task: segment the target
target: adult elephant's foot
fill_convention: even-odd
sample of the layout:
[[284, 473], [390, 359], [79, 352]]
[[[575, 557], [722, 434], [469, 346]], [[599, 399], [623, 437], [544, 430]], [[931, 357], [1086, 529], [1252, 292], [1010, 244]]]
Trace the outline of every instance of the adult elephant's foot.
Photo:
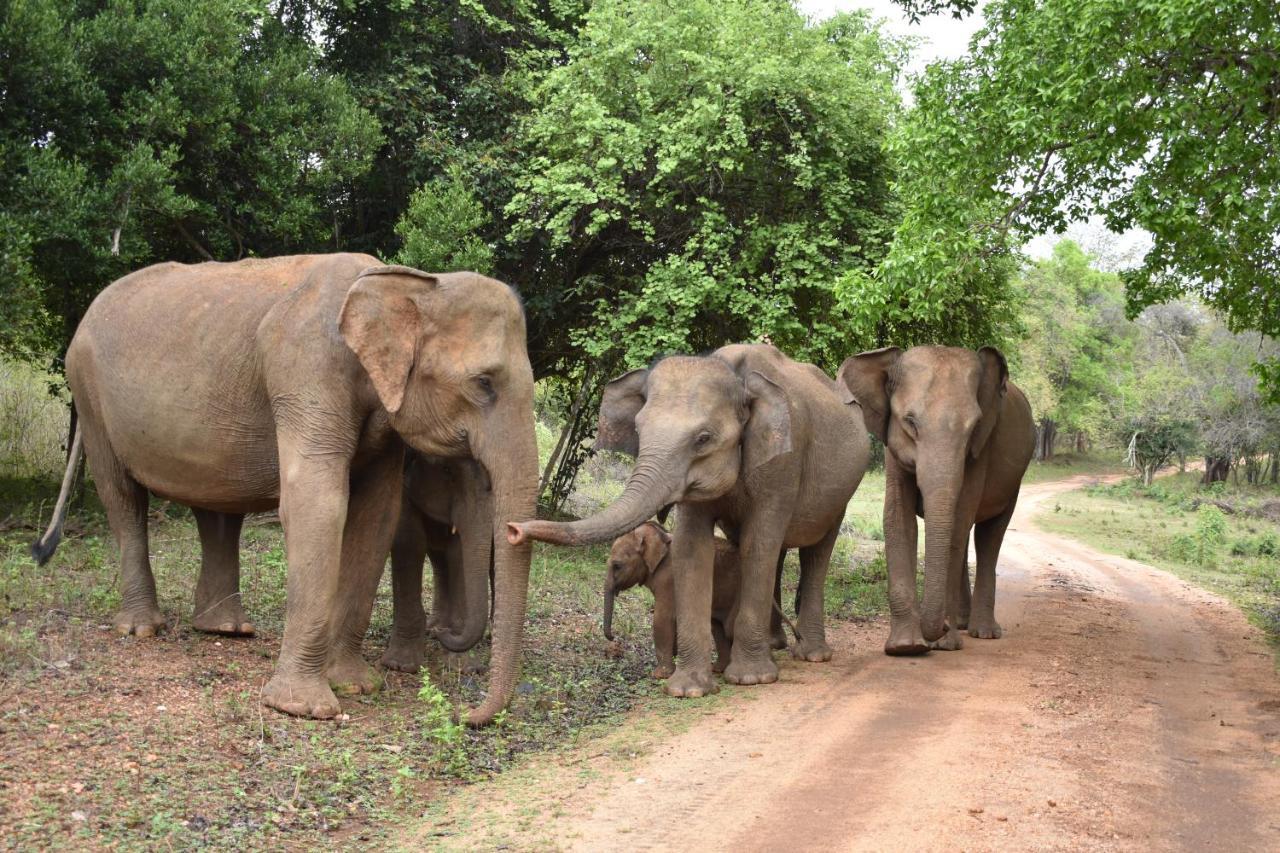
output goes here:
[[975, 617], [969, 621], [968, 628], [968, 632], [971, 637], [985, 639], [999, 639], [1002, 635], [1002, 628], [993, 617]]
[[681, 698], [696, 698], [710, 695], [717, 692], [719, 688], [709, 668], [696, 670], [677, 668], [673, 674], [667, 679], [664, 689], [671, 696]]
[[287, 676], [277, 672], [262, 690], [262, 701], [267, 706], [294, 716], [322, 719], [330, 719], [337, 715], [341, 709], [335, 694], [325, 679], [318, 677]]
[[788, 649], [789, 643], [785, 630], [780, 627], [771, 633], [770, 642], [771, 649], [776, 650]]
[[957, 618], [957, 628], [962, 631], [968, 628], [970, 624], [970, 613], [967, 611], [962, 611]]
[[674, 664], [670, 663], [660, 663], [650, 673], [651, 677], [658, 680], [665, 679], [671, 676], [675, 669]]
[[254, 636], [256, 627], [247, 619], [237, 596], [232, 599], [207, 607], [196, 606], [191, 625], [198, 631], [227, 636]]
[[380, 660], [382, 668], [404, 672], [415, 673], [421, 669], [425, 662], [424, 638], [419, 637], [415, 640], [402, 639], [392, 636]]
[[167, 621], [156, 605], [146, 605], [138, 607], [123, 607], [115, 616], [113, 620], [113, 626], [116, 632], [122, 635], [132, 635], [142, 638], [148, 638], [156, 635], [167, 625]]
[[945, 634], [938, 640], [929, 643], [929, 648], [933, 650], [950, 651], [955, 651], [963, 648], [963, 641], [960, 630], [953, 628], [949, 628]]
[[791, 647], [792, 657], [797, 660], [812, 662], [823, 662], [830, 661], [833, 655], [833, 650], [824, 640], [818, 639], [812, 640], [804, 639], [799, 641]]
[[382, 687], [383, 680], [377, 670], [360, 657], [350, 653], [339, 653], [337, 657], [331, 662], [326, 673], [328, 681], [334, 692], [340, 695], [372, 694]]
[[890, 636], [886, 642], [884, 649], [886, 654], [895, 656], [918, 655], [926, 653], [930, 647], [924, 638], [917, 619], [897, 621], [892, 623]]
[[755, 659], [741, 659], [736, 655], [731, 661], [724, 674], [725, 678], [732, 683], [743, 685], [763, 684], [776, 682], [778, 678], [778, 669], [771, 657], [767, 657]]

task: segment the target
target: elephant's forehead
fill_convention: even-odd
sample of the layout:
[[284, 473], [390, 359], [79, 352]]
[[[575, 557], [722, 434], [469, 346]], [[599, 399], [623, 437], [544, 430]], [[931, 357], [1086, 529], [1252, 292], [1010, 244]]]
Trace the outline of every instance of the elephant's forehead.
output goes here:
[[695, 413], [708, 414], [712, 409], [733, 403], [740, 394], [740, 384], [736, 376], [728, 366], [718, 360], [692, 357], [670, 357], [658, 363], [651, 372], [648, 382], [647, 397], [650, 402], [665, 406], [675, 404], [692, 407]]
[[944, 387], [960, 390], [970, 390], [976, 393], [978, 381], [979, 365], [976, 354], [971, 351], [958, 348], [924, 347], [908, 351], [901, 360], [898, 369], [898, 383], [903, 390], [912, 389], [924, 393]]

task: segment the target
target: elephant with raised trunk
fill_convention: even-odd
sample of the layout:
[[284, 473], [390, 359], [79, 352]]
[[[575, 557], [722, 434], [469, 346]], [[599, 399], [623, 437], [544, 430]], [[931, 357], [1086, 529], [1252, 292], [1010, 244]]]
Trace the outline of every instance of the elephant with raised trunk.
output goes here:
[[[163, 263], [124, 277], [99, 293], [80, 324], [66, 357], [67, 376], [80, 417], [78, 434], [121, 552], [122, 605], [114, 623], [123, 634], [150, 635], [163, 625], [148, 555], [147, 506], [149, 492], [197, 509], [203, 556], [196, 612], [219, 611], [213, 625], [244, 623], [238, 600], [238, 541], [243, 514], [279, 507], [288, 558], [285, 630], [277, 669], [261, 693], [265, 704], [288, 713], [325, 719], [340, 712], [335, 692], [372, 692], [379, 680], [360, 652], [398, 514], [405, 444], [427, 455], [474, 459], [490, 475], [495, 519], [526, 517], [533, 511], [537, 476], [532, 383], [522, 304], [507, 285], [472, 273], [431, 274], [382, 263], [368, 255], [338, 254], [188, 265]], [[495, 531], [496, 613], [489, 693], [467, 719], [486, 723], [504, 706], [515, 688], [531, 553]], [[42, 563], [52, 553], [65, 509], [65, 486], [50, 531], [32, 549]]]
[[823, 603], [825, 575], [848, 500], [857, 488], [868, 463], [869, 443], [859, 406], [843, 402], [835, 382], [813, 365], [797, 363], [767, 344], [727, 346], [706, 357], [673, 356], [614, 380], [606, 387], [602, 401], [597, 446], [636, 455], [636, 465], [619, 500], [595, 516], [572, 523], [530, 521], [508, 524], [508, 540], [519, 544], [530, 538], [561, 544], [583, 544], [610, 540], [634, 528], [671, 502], [679, 503], [671, 553], [676, 596], [678, 664], [665, 689], [673, 696], [700, 696], [717, 690], [711, 671], [711, 611], [715, 526], [719, 524], [741, 554], [741, 591], [726, 679], [741, 685], [776, 681], [769, 624], [778, 557], [786, 547], [799, 547], [801, 560], [799, 638], [791, 651], [796, 658], [812, 661], [830, 660], [831, 650], [825, 641]]
[[[884, 650], [889, 654], [921, 654], [932, 648], [951, 650], [962, 648], [961, 629], [978, 638], [1000, 638], [1002, 631], [995, 618], [995, 567], [1003, 538], [1017, 501], [1021, 482], [1034, 450], [1034, 429], [1030, 406], [1021, 391], [1010, 381], [1004, 356], [991, 346], [977, 350], [922, 345], [905, 351], [892, 346], [846, 359], [838, 374], [850, 398], [861, 404], [868, 428], [886, 444], [886, 489], [884, 523], [892, 627]], [[923, 611], [918, 605], [916, 589], [917, 514], [925, 520], [926, 534]], [[977, 562], [972, 593], [965, 559], [972, 530]]]
[[[409, 450], [406, 459], [401, 510], [391, 550], [393, 597], [393, 622], [387, 648], [381, 661], [386, 668], [416, 673], [425, 661], [425, 640], [429, 633], [450, 653], [467, 652], [481, 640], [490, 615], [494, 519], [492, 487], [484, 468], [473, 460], [431, 458]], [[433, 573], [433, 604], [429, 620], [422, 604], [423, 561], [430, 559]]]

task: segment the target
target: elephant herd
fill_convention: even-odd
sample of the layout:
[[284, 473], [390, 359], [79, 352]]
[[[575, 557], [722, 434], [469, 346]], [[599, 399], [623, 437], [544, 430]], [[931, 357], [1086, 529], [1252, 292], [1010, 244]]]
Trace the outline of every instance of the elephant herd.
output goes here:
[[[890, 655], [960, 648], [963, 628], [975, 637], [1000, 637], [994, 614], [995, 562], [1034, 444], [1030, 408], [996, 349], [888, 348], [848, 358], [835, 379], [764, 344], [732, 345], [703, 356], [670, 356], [613, 380], [603, 392], [597, 446], [636, 457], [622, 497], [595, 516], [568, 523], [534, 520], [537, 468], [533, 392], [522, 302], [506, 284], [472, 273], [429, 274], [364, 255], [336, 254], [148, 267], [110, 284], [89, 306], [66, 355], [67, 378], [79, 417], [66, 476], [51, 526], [31, 550], [42, 565], [56, 549], [79, 453], [84, 453], [120, 550], [121, 606], [113, 622], [120, 633], [148, 637], [164, 626], [149, 559], [147, 508], [150, 493], [193, 508], [203, 549], [192, 623], [198, 630], [232, 635], [253, 633], [239, 596], [239, 536], [244, 514], [279, 508], [288, 562], [284, 637], [274, 674], [261, 693], [264, 704], [290, 714], [326, 719], [341, 711], [335, 694], [373, 691], [381, 680], [361, 652], [380, 576], [391, 553], [394, 613], [383, 667], [413, 671], [422, 665], [428, 635], [453, 652], [472, 648], [492, 621], [488, 694], [465, 718], [473, 725], [487, 724], [510, 700], [518, 673], [533, 539], [569, 546], [614, 540], [605, 583], [605, 632], [610, 635], [614, 593], [640, 583], [654, 591], [655, 670], [672, 696], [695, 697], [715, 691], [715, 672], [738, 685], [773, 682], [779, 674], [771, 651], [787, 646], [779, 600], [782, 559], [794, 547], [801, 558], [793, 657], [811, 662], [831, 659], [824, 631], [824, 580], [845, 511], [869, 463], [869, 431], [886, 445], [885, 535], [891, 610]], [[916, 595], [917, 515], [927, 522], [923, 606]], [[435, 577], [430, 620], [422, 603], [422, 570], [429, 558]], [[977, 558], [971, 593], [966, 557], [972, 530]], [[650, 519], [676, 507], [673, 533]]]

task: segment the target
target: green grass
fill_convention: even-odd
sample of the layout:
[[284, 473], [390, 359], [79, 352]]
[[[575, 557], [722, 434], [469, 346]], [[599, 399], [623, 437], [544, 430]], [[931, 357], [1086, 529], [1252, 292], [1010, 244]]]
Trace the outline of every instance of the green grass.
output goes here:
[[1101, 449], [1083, 453], [1059, 453], [1049, 460], [1031, 463], [1023, 479], [1023, 484], [1030, 484], [1060, 480], [1081, 474], [1104, 475], [1127, 473], [1122, 461], [1122, 451], [1114, 449]]
[[[1160, 478], [1148, 488], [1132, 478], [1113, 485], [1092, 486], [1063, 495], [1035, 519], [1044, 529], [1076, 538], [1102, 550], [1154, 565], [1220, 594], [1239, 605], [1274, 643], [1280, 643], [1280, 522], [1248, 515], [1248, 511], [1257, 511], [1268, 501], [1280, 501], [1280, 490], [1273, 486], [1234, 486], [1222, 482], [1206, 489], [1199, 485], [1199, 472], [1189, 472]], [[1206, 500], [1220, 501], [1237, 511], [1227, 514]]]

